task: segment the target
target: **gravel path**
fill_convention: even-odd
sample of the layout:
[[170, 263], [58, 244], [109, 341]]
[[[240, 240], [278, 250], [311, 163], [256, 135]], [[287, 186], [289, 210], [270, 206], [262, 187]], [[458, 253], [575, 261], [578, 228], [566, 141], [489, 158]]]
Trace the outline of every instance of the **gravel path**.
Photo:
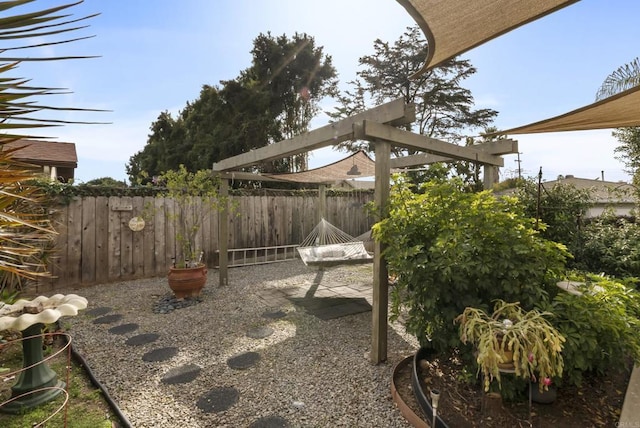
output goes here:
[[[317, 270], [304, 266], [299, 260], [275, 264], [229, 269], [229, 287], [217, 286], [217, 271], [211, 271], [200, 303], [163, 314], [153, 313], [153, 306], [169, 291], [165, 278], [159, 278], [100, 285], [78, 290], [61, 290], [62, 293], [76, 293], [89, 299], [89, 309], [76, 317], [63, 318], [62, 322], [72, 335], [74, 345], [134, 427], [392, 427], [409, 427], [391, 400], [390, 382], [393, 366], [416, 349], [418, 345], [395, 324], [390, 326], [388, 338], [388, 362], [374, 366], [368, 360], [371, 338], [371, 312], [323, 321], [290, 303], [282, 293], [304, 295], [319, 277]], [[371, 287], [372, 265], [331, 267], [323, 272], [321, 282]], [[181, 368], [191, 368], [193, 380], [185, 383], [170, 382], [168, 376]], [[96, 323], [101, 317], [123, 315], [109, 323]], [[134, 344], [142, 336], [151, 343]], [[97, 308], [105, 308], [102, 314], [90, 314]]]

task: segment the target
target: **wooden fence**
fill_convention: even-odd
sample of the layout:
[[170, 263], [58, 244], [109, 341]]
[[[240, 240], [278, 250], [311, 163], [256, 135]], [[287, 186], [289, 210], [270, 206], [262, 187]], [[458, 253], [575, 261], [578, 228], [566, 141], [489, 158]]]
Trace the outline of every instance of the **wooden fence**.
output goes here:
[[[172, 199], [156, 197], [83, 197], [73, 199], [69, 205], [59, 207], [55, 218], [58, 235], [56, 246], [57, 251], [50, 264], [51, 278], [41, 280], [37, 287], [39, 291], [71, 286], [78, 286], [166, 275], [172, 259], [180, 251], [176, 248], [174, 215], [176, 207]], [[265, 196], [230, 196], [232, 210], [229, 219], [228, 249], [283, 246], [299, 244], [319, 221], [318, 194], [303, 196], [277, 195]], [[366, 232], [374, 222], [363, 206], [374, 198], [371, 192], [353, 192], [327, 196], [325, 218], [340, 229], [353, 236]], [[205, 253], [205, 261], [210, 268], [217, 265], [219, 213], [214, 212], [206, 218], [196, 240]], [[130, 228], [130, 220], [135, 217], [145, 217], [145, 228], [136, 232]]]

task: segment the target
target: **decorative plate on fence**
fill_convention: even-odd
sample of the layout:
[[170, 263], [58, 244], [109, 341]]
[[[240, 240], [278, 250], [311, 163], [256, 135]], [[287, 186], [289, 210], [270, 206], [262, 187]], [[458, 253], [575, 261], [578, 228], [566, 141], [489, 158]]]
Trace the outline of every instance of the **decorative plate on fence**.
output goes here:
[[145, 222], [143, 218], [138, 216], [131, 218], [129, 222], [129, 228], [133, 231], [138, 231], [142, 230], [145, 226]]

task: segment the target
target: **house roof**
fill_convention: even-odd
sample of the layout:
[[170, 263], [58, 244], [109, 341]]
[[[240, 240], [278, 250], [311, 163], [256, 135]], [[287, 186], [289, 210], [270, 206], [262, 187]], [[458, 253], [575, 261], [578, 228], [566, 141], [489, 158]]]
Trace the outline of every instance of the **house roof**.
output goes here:
[[357, 180], [352, 179], [348, 180], [344, 180], [343, 183], [353, 189], [364, 190], [374, 190], [375, 188], [375, 182], [371, 180]]
[[593, 198], [595, 203], [625, 203], [636, 204], [636, 199], [634, 196], [634, 186], [625, 182], [615, 182], [581, 178], [568, 175], [557, 180], [543, 182], [544, 186], [567, 185], [571, 185], [578, 189], [584, 189], [589, 190]]
[[19, 140], [2, 144], [3, 149], [9, 149], [16, 148], [14, 158], [21, 161], [38, 165], [45, 165], [77, 168], [77, 156], [75, 143], [43, 141], [41, 140], [21, 139]]

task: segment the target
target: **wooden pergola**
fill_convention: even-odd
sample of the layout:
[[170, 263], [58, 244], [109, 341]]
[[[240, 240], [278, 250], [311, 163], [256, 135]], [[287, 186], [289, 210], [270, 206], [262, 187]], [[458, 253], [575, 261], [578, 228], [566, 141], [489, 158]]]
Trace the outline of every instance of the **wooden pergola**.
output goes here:
[[[213, 165], [213, 171], [223, 178], [222, 193], [228, 192], [228, 177], [242, 178], [240, 173], [231, 171], [266, 161], [306, 152], [352, 139], [367, 140], [375, 144], [375, 202], [382, 215], [389, 197], [390, 168], [407, 168], [441, 161], [458, 160], [472, 161], [483, 165], [485, 187], [490, 187], [497, 177], [497, 168], [504, 165], [501, 155], [518, 152], [517, 141], [505, 139], [471, 147], [464, 147], [398, 129], [397, 127], [415, 121], [414, 107], [397, 100], [285, 141], [280, 142], [227, 159]], [[446, 2], [439, 0], [397, 0], [421, 27], [428, 41], [427, 57], [423, 66], [415, 75], [419, 75], [451, 58], [521, 26], [573, 4], [579, 0], [541, 0], [534, 2], [515, 2], [508, 0], [450, 0]], [[629, 126], [640, 126], [640, 87], [635, 87], [598, 102], [550, 119], [496, 133], [501, 135], [611, 128]], [[372, 343], [371, 360], [375, 364], [384, 361], [387, 355], [387, 324], [388, 282], [386, 265], [380, 243], [375, 243], [374, 259]], [[227, 284], [227, 242], [223, 239], [220, 243], [220, 284]], [[417, 155], [391, 159], [391, 145], [418, 151]], [[226, 211], [223, 211], [220, 223], [220, 236], [227, 236]], [[247, 174], [249, 179], [258, 179], [255, 175]]]
[[[518, 152], [517, 142], [508, 138], [473, 146], [461, 146], [396, 128], [416, 121], [414, 104], [405, 104], [404, 100], [399, 99], [298, 136], [232, 157], [213, 164], [213, 173], [221, 178], [221, 196], [228, 196], [229, 178], [271, 181], [278, 181], [277, 179], [244, 172], [237, 170], [263, 162], [282, 158], [333, 145], [348, 140], [366, 140], [372, 142], [375, 148], [375, 180], [374, 203], [384, 217], [390, 188], [390, 169], [395, 168], [408, 168], [442, 161], [461, 160], [475, 162], [483, 165], [485, 187], [489, 188], [497, 179], [497, 168], [505, 165], [501, 155]], [[377, 364], [387, 359], [388, 301], [388, 275], [386, 262], [382, 256], [383, 246], [377, 241], [374, 247], [372, 326], [372, 346], [370, 356], [371, 362]], [[228, 285], [228, 241], [222, 238], [219, 244], [220, 256], [219, 285]], [[391, 159], [391, 145], [420, 152], [419, 154]], [[219, 237], [228, 236], [228, 211], [224, 208], [220, 214]]]

